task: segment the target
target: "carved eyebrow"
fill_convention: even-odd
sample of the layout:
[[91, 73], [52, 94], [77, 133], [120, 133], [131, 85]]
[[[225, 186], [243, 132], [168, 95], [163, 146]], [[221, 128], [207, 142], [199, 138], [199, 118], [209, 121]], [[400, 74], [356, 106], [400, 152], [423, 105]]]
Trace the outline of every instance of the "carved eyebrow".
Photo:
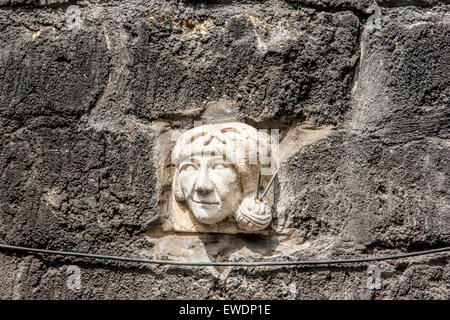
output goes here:
[[181, 161], [179, 165], [180, 167], [186, 164], [194, 164], [199, 165], [200, 163], [200, 161], [195, 157], [187, 157]]
[[229, 165], [229, 163], [227, 163], [223, 156], [215, 156], [217, 157], [213, 157], [208, 160], [208, 164], [211, 165], [216, 164], [220, 164]]

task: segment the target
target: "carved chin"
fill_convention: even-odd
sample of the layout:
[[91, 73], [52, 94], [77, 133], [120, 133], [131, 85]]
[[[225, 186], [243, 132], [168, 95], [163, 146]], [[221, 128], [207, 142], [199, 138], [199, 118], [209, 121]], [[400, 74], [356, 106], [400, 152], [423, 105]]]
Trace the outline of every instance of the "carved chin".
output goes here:
[[226, 211], [222, 209], [221, 204], [213, 204], [199, 203], [191, 201], [190, 200], [189, 207], [197, 221], [206, 224], [212, 224], [217, 223], [225, 219], [228, 215]]

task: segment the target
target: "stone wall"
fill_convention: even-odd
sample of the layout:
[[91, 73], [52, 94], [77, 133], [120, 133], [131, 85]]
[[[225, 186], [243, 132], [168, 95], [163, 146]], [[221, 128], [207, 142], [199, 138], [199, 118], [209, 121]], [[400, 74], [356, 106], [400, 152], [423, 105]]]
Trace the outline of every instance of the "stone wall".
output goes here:
[[[392, 254], [443, 247], [450, 245], [449, 167], [450, 81], [450, 7], [447, 1], [428, 0], [416, 1], [381, 0], [368, 11], [373, 1], [336, 0], [220, 1], [150, 1], [0, 0], [0, 243], [68, 251], [184, 261], [241, 261], [342, 258]], [[367, 264], [308, 267], [227, 268], [155, 266], [27, 254], [2, 251], [0, 255], [0, 299], [161, 299], [449, 299], [450, 272], [446, 253], [379, 263], [382, 285], [379, 290], [367, 289]], [[170, 191], [172, 132], [193, 128], [194, 121], [217, 122], [226, 116], [259, 128], [280, 130], [280, 171], [275, 192], [277, 215], [268, 235], [239, 235], [165, 232], [162, 228], [166, 192]], [[66, 285], [68, 265], [77, 265], [81, 270], [81, 290], [71, 290]]]

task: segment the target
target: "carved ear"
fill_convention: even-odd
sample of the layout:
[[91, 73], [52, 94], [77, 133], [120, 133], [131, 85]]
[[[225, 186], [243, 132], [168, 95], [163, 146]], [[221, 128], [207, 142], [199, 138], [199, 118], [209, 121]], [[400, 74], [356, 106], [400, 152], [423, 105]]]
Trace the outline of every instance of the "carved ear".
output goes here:
[[179, 172], [178, 167], [175, 171], [175, 173], [173, 179], [172, 188], [173, 194], [176, 200], [179, 201], [184, 201], [186, 200], [180, 186], [179, 179]]

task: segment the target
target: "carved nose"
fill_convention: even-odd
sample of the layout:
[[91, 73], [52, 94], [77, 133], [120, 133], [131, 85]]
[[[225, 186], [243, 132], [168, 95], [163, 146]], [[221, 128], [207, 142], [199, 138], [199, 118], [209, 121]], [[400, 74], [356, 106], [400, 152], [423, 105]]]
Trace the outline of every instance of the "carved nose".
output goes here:
[[204, 168], [199, 172], [199, 176], [197, 178], [196, 184], [195, 186], [195, 190], [200, 193], [209, 193], [213, 192], [213, 186], [211, 181], [209, 177], [209, 174], [207, 168]]

